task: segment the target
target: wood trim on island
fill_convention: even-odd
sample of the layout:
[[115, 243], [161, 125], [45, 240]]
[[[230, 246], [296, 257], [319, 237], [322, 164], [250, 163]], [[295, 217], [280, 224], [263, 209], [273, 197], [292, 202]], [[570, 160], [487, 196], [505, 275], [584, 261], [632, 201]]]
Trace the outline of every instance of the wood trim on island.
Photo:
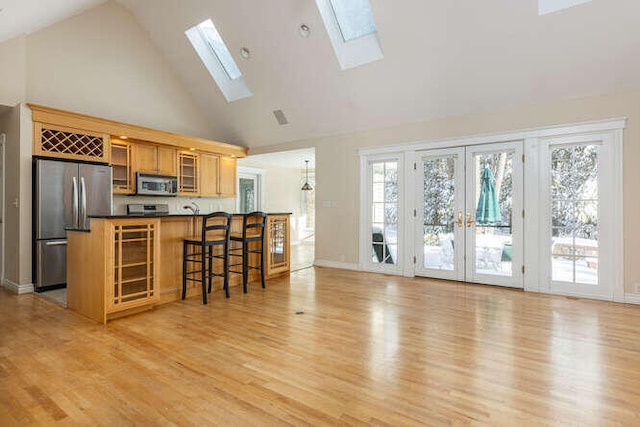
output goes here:
[[[91, 232], [69, 231], [67, 235], [68, 244], [67, 261], [67, 292], [69, 309], [102, 323], [114, 318], [151, 308], [155, 305], [181, 300], [182, 277], [183, 239], [200, 235], [202, 216], [187, 216], [171, 215], [152, 218], [134, 217], [91, 217]], [[289, 253], [290, 213], [268, 214], [264, 245], [266, 279], [288, 274], [290, 270]], [[123, 248], [123, 238], [118, 239], [118, 233], [126, 226], [130, 232], [138, 232], [146, 235], [134, 236], [140, 243], [133, 243], [133, 251], [127, 254]], [[201, 298], [201, 285], [190, 281], [187, 286], [187, 297]], [[223, 298], [221, 278], [215, 278], [213, 288], [214, 298]], [[140, 286], [130, 293], [134, 298], [125, 298], [122, 281]], [[240, 274], [229, 274], [229, 286], [238, 287], [243, 282]], [[233, 214], [232, 230], [241, 230], [243, 214]], [[259, 283], [259, 271], [252, 270], [249, 277], [249, 283]], [[137, 273], [126, 277], [122, 270], [123, 266], [133, 269]], [[251, 254], [251, 265], [258, 265], [258, 254]], [[248, 292], [258, 291], [260, 286], [252, 286]], [[270, 225], [277, 224], [277, 229]]]

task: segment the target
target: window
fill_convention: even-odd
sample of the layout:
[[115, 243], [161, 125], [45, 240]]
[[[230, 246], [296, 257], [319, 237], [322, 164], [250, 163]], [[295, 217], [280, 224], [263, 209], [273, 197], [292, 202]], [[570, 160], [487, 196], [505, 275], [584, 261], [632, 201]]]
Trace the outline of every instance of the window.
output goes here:
[[220, 34], [211, 19], [205, 21], [189, 29], [185, 33], [205, 66], [221, 90], [228, 102], [232, 102], [236, 100], [251, 96], [252, 94], [245, 82], [242, 74]]
[[582, 4], [590, 2], [592, 0], [538, 0], [539, 15], [541, 16]]
[[343, 70], [369, 63], [383, 58], [381, 47], [369, 0], [316, 0], [317, 5], [328, 33], [338, 60]]
[[264, 170], [244, 167], [238, 167], [237, 192], [236, 207], [238, 213], [248, 213], [261, 210], [264, 204], [263, 197], [263, 188]]
[[398, 260], [397, 256], [398, 246], [398, 161], [382, 161], [371, 163], [372, 177], [372, 215], [371, 219], [372, 241], [372, 262], [382, 264], [396, 264]]
[[552, 236], [551, 241], [552, 267], [552, 280], [562, 282], [578, 283], [598, 285], [599, 246], [598, 241], [598, 214], [599, 208], [598, 185], [598, 157], [599, 147], [595, 145], [575, 145], [553, 148], [551, 152], [551, 218]]
[[368, 0], [331, 0], [331, 4], [333, 9], [342, 34], [343, 40], [346, 42], [377, 32]]

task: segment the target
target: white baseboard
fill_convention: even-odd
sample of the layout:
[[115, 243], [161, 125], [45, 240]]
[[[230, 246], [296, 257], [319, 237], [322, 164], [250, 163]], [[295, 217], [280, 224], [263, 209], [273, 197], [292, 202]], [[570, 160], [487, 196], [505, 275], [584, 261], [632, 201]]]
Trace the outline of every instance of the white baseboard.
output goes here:
[[625, 294], [624, 301], [625, 303], [634, 304], [639, 304], [640, 306], [640, 295], [636, 294]]
[[341, 269], [359, 271], [359, 267], [358, 264], [339, 262], [326, 260], [322, 260], [316, 259], [314, 262], [314, 266]]
[[24, 284], [20, 285], [7, 279], [4, 279], [2, 286], [19, 295], [23, 294], [32, 293], [34, 292], [34, 285], [30, 283], [28, 284]]

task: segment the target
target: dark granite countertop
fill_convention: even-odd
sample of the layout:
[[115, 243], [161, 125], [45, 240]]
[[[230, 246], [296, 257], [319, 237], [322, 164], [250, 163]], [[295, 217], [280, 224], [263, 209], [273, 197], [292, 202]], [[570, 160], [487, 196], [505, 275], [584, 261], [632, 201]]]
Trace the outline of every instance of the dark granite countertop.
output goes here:
[[[130, 215], [122, 214], [120, 215], [91, 215], [90, 218], [111, 219], [117, 219], [140, 218], [168, 218], [197, 217], [202, 217], [207, 215], [205, 214], [200, 214], [196, 215], [188, 214], [164, 214], [156, 215], [158, 214], [148, 215]], [[291, 212], [268, 212], [267, 216], [286, 215], [291, 215]], [[234, 213], [233, 216], [243, 216], [246, 214], [238, 213]]]

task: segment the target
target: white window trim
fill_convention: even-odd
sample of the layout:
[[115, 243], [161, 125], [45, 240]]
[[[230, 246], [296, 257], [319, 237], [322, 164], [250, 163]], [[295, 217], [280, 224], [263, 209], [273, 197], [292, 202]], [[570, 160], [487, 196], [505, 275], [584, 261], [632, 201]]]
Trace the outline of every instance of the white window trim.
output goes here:
[[[406, 259], [405, 230], [406, 215], [405, 210], [405, 168], [404, 153], [396, 153], [377, 156], [361, 157], [360, 191], [361, 197], [360, 212], [359, 269], [363, 271], [376, 272], [398, 275], [404, 275], [406, 266]], [[369, 170], [369, 163], [382, 161], [398, 161], [398, 244], [397, 259], [395, 264], [381, 264], [371, 262], [371, 225], [372, 185]]]
[[[611, 232], [614, 243], [612, 249], [612, 269], [611, 276], [614, 301], [640, 304], [640, 298], [633, 294], [625, 295], [624, 287], [623, 198], [623, 131], [626, 126], [626, 118], [593, 121], [556, 126], [534, 128], [494, 134], [476, 135], [441, 140], [421, 141], [369, 148], [358, 148], [360, 160], [360, 255], [359, 270], [367, 270], [364, 266], [366, 258], [370, 254], [366, 245], [367, 222], [369, 205], [366, 199], [367, 191], [367, 164], [371, 159], [404, 156], [404, 177], [401, 188], [401, 200], [405, 200], [404, 194], [415, 194], [415, 172], [413, 164], [419, 155], [417, 151], [524, 140], [525, 165], [524, 172], [525, 187], [524, 205], [525, 211], [524, 232], [525, 236], [539, 236], [541, 211], [540, 200], [542, 189], [540, 182], [540, 141], [546, 138], [597, 133], [607, 133], [613, 140], [614, 149], [611, 155], [613, 167], [611, 202], [613, 206], [613, 214]], [[403, 253], [402, 258], [397, 265], [403, 265], [402, 274], [408, 277], [413, 277], [415, 248], [413, 237], [415, 226], [412, 210], [418, 208], [414, 201], [413, 205], [409, 202], [401, 202], [400, 209], [404, 210], [402, 228], [403, 241], [399, 243], [398, 251]], [[541, 275], [540, 239], [525, 239], [525, 263], [524, 286], [525, 291], [538, 292], [547, 292], [540, 284], [543, 279]]]
[[240, 212], [240, 187], [239, 189], [240, 178], [252, 178], [256, 177], [258, 182], [257, 181], [258, 190], [257, 188], [258, 196], [256, 210], [259, 211], [266, 211], [267, 209], [265, 201], [266, 201], [265, 191], [266, 187], [266, 171], [263, 169], [248, 167], [238, 166], [237, 170], [236, 189], [236, 212]]
[[384, 58], [377, 31], [371, 34], [355, 39], [348, 41], [344, 40], [338, 21], [336, 17], [330, 0], [316, 0], [317, 5], [326, 28], [331, 42], [342, 70], [353, 68], [362, 65]]
[[231, 79], [224, 68], [218, 57], [209, 45], [203, 38], [197, 25], [184, 32], [201, 60], [220, 89], [228, 103], [252, 96], [252, 93], [248, 87], [244, 79], [244, 75], [236, 79]]

